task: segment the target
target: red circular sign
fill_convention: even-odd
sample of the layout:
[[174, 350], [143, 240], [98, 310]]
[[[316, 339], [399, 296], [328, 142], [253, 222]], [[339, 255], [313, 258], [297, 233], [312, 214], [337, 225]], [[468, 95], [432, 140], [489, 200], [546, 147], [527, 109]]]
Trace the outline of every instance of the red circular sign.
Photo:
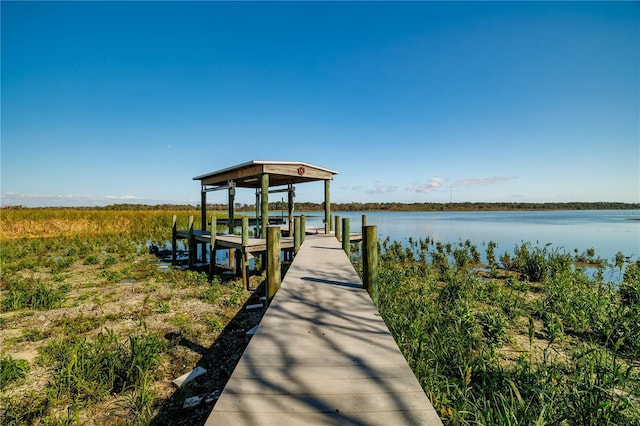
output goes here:
[[303, 174], [304, 176], [305, 171], [305, 167], [303, 166], [299, 166], [297, 170], [298, 174], [302, 176]]

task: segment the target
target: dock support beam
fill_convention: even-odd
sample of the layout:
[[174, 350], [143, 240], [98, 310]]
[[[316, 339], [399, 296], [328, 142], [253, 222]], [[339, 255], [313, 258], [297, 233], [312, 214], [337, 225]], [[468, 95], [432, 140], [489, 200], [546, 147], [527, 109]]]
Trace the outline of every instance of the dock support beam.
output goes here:
[[301, 215], [300, 218], [300, 231], [301, 229], [300, 236], [300, 244], [304, 243], [304, 242], [306, 235], [306, 217], [305, 215]]
[[234, 220], [234, 214], [235, 192], [235, 184], [233, 181], [229, 181], [228, 186], [229, 186], [228, 191], [228, 211], [229, 229], [228, 234], [234, 234], [235, 225]]
[[240, 257], [241, 257], [241, 271], [242, 281], [246, 290], [250, 290], [249, 277], [249, 272], [248, 268], [249, 266], [247, 249], [249, 236], [249, 222], [248, 217], [242, 217], [242, 230], [241, 245], [242, 245]]
[[301, 218], [299, 217], [295, 217], [294, 220], [294, 231], [293, 235], [294, 239], [294, 254], [297, 254], [300, 248], [301, 242]]
[[276, 293], [280, 286], [281, 278], [280, 253], [280, 236], [281, 234], [279, 226], [269, 226], [267, 229], [267, 272], [266, 295], [268, 300]]
[[175, 263], [177, 259], [177, 216], [173, 214], [172, 223], [172, 263]]
[[326, 178], [324, 186], [324, 214], [325, 234], [329, 234], [331, 226], [330, 221], [331, 221], [330, 214], [331, 216], [330, 210], [331, 212], [330, 205], [330, 180]]
[[342, 221], [343, 234], [342, 237], [342, 247], [345, 252], [350, 259], [350, 247], [350, 218], [343, 218]]
[[378, 261], [377, 238], [377, 227], [374, 225], [365, 225], [363, 228], [363, 245], [363, 285], [368, 292], [375, 305], [378, 306], [379, 295], [378, 290], [378, 275], [377, 271]]
[[335, 217], [335, 223], [334, 230], [336, 239], [339, 241], [341, 240], [341, 216], [337, 215]]
[[289, 236], [293, 236], [295, 231], [294, 224], [294, 208], [295, 190], [292, 184], [288, 184], [288, 218], [289, 232]]
[[207, 200], [207, 196], [203, 186], [201, 193], [201, 229], [204, 231], [208, 230], [207, 229], [207, 219], [206, 214], [207, 210], [206, 206]]
[[262, 174], [261, 179], [261, 207], [260, 211], [261, 225], [261, 238], [266, 238], [267, 230], [269, 223], [269, 174]]
[[196, 251], [197, 251], [195, 242], [193, 234], [194, 228], [194, 217], [189, 215], [188, 228], [188, 237], [187, 241], [188, 251], [188, 266], [190, 269], [194, 266], [196, 255]]
[[211, 278], [215, 272], [216, 258], [216, 247], [215, 249], [216, 241], [217, 219], [215, 215], [211, 219], [211, 224], [210, 247], [209, 278]]

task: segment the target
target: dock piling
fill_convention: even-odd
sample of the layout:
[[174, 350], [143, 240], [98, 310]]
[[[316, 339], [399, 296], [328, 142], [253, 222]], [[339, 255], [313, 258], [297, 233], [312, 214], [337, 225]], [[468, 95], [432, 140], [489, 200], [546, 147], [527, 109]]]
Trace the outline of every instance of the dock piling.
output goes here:
[[216, 248], [215, 250], [216, 240], [217, 219], [214, 215], [211, 219], [211, 223], [210, 246], [210, 255], [209, 276], [210, 279], [213, 275], [215, 270], [216, 254]]
[[187, 240], [188, 252], [188, 265], [191, 269], [194, 265], [196, 254], [196, 247], [194, 237], [194, 217], [189, 215], [188, 228], [188, 236]]
[[280, 253], [280, 240], [281, 232], [279, 226], [269, 226], [267, 229], [267, 272], [266, 295], [268, 300], [276, 293], [280, 286], [281, 278]]
[[177, 215], [174, 214], [172, 220], [172, 263], [175, 263], [177, 258]]
[[342, 247], [345, 252], [350, 259], [350, 256], [350, 218], [343, 218], [342, 221], [343, 234], [342, 239]]
[[363, 228], [363, 244], [363, 284], [370, 296], [376, 306], [378, 306], [378, 300], [379, 296], [378, 289], [378, 274], [377, 269], [378, 261], [377, 238], [377, 226], [373, 225], [365, 225]]
[[248, 254], [247, 250], [249, 235], [249, 222], [248, 217], [243, 217], [242, 220], [241, 254], [240, 252], [241, 264], [240, 266], [241, 270], [242, 281], [246, 290], [250, 290], [249, 279], [249, 269]]
[[295, 253], [296, 255], [300, 248], [301, 242], [301, 218], [298, 216], [294, 218], [294, 255]]

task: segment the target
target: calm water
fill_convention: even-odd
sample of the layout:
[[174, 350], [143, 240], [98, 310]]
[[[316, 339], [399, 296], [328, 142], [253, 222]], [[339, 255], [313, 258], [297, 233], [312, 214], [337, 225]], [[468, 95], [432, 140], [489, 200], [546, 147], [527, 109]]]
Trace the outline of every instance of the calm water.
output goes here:
[[[406, 242], [410, 236], [415, 239], [429, 237], [437, 241], [454, 243], [468, 239], [482, 250], [490, 240], [498, 243], [497, 254], [512, 250], [524, 241], [543, 246], [549, 243], [553, 246], [572, 253], [577, 248], [580, 253], [591, 247], [595, 248], [597, 256], [610, 260], [620, 251], [636, 260], [640, 254], [640, 210], [614, 210], [596, 211], [515, 211], [483, 212], [365, 212], [368, 224], [377, 225], [379, 238], [383, 239], [389, 236], [392, 241]], [[358, 232], [361, 226], [362, 212], [333, 212], [333, 214], [351, 218], [351, 232]], [[304, 213], [308, 215], [307, 226], [322, 226], [322, 213]]]

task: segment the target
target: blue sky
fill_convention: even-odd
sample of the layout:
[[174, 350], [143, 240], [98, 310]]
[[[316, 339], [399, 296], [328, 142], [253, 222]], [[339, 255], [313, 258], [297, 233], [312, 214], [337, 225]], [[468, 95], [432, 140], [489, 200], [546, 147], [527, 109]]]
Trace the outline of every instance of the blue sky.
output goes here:
[[[126, 202], [157, 203], [199, 203], [199, 185], [192, 177], [251, 160], [303, 161], [339, 171], [332, 184], [332, 201], [423, 202], [503, 201], [512, 202], [620, 201], [640, 203], [640, 10], [638, 2], [486, 2], [328, 3], [18, 2], [1, 2], [1, 205], [99, 205]], [[297, 187], [297, 201], [322, 201], [322, 185], [308, 184]], [[252, 191], [238, 191], [238, 202], [253, 203]], [[208, 200], [224, 202], [223, 193]]]

